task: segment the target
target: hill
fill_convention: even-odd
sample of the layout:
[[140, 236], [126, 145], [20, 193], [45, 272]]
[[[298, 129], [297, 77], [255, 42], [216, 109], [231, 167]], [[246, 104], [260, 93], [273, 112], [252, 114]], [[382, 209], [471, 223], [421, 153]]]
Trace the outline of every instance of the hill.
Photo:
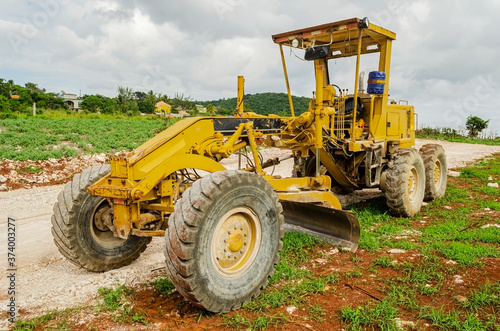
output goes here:
[[[278, 93], [266, 92], [268, 93], [247, 94], [244, 96], [245, 110], [250, 110], [259, 114], [267, 115], [268, 114], [275, 114], [283, 116], [290, 115], [290, 109], [287, 93]], [[216, 108], [219, 114], [232, 114], [237, 104], [236, 97], [232, 98], [207, 101], [197, 101], [195, 102], [206, 107], [211, 104]], [[305, 97], [292, 96], [295, 113], [296, 115], [307, 111], [309, 102], [309, 98]]]

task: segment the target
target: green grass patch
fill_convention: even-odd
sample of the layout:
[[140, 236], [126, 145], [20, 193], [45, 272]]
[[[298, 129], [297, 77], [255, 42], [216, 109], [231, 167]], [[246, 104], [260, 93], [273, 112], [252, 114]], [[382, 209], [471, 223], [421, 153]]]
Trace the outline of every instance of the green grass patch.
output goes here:
[[274, 284], [281, 280], [289, 280], [307, 277], [311, 277], [310, 271], [298, 268], [297, 266], [311, 259], [314, 251], [316, 249], [325, 243], [316, 238], [303, 233], [291, 232], [286, 232], [283, 241], [283, 248], [279, 255], [281, 255], [280, 262], [275, 267], [275, 272], [269, 281], [270, 284]]
[[492, 187], [486, 186], [481, 186], [479, 189], [480, 192], [487, 195], [496, 196], [500, 196], [500, 192], [499, 188]]
[[440, 330], [474, 331], [494, 330], [497, 326], [495, 321], [496, 317], [492, 315], [489, 315], [485, 318], [480, 318], [473, 313], [465, 314], [454, 309], [450, 311], [446, 311], [442, 308], [437, 308], [423, 307], [421, 313], [421, 318], [431, 321], [433, 326]]
[[[17, 331], [34, 330], [52, 321], [61, 317], [61, 312], [57, 310], [52, 310], [47, 312], [43, 315], [32, 319], [27, 321], [17, 320], [14, 325], [12, 329], [13, 331]], [[70, 329], [65, 329], [68, 330]]]
[[326, 313], [322, 307], [318, 305], [315, 305], [309, 309], [309, 311], [310, 319], [320, 323], [324, 321], [324, 316], [326, 316]]
[[157, 277], [153, 282], [153, 287], [160, 295], [165, 296], [169, 295], [170, 294], [175, 290], [175, 286], [174, 285], [168, 277]]
[[462, 305], [463, 308], [477, 310], [484, 307], [490, 307], [494, 309], [494, 311], [500, 311], [500, 281], [495, 283], [488, 283], [480, 287], [479, 289], [471, 291], [470, 297]]
[[27, 166], [22, 169], [22, 172], [37, 173], [39, 173], [43, 171], [44, 170], [40, 167], [34, 166]]
[[486, 200], [482, 202], [481, 207], [482, 208], [488, 208], [492, 210], [500, 210], [500, 202], [496, 201]]
[[[465, 136], [466, 132], [450, 128], [442, 127], [437, 127], [433, 128], [429, 127], [425, 127], [420, 129], [415, 132], [416, 137], [420, 139], [432, 139], [464, 143], [475, 144], [496, 145], [500, 145], [500, 137], [492, 138], [473, 138]], [[486, 136], [491, 136], [492, 131]]]
[[447, 258], [455, 261], [464, 266], [479, 266], [482, 264], [477, 259], [488, 257], [496, 257], [500, 256], [498, 248], [481, 244], [473, 244], [457, 242], [453, 242], [451, 243], [437, 243], [430, 245], [430, 249], [434, 250], [438, 252]]
[[0, 133], [0, 154], [4, 158], [15, 160], [45, 160], [49, 158], [55, 158], [75, 156], [80, 154], [97, 153], [106, 153], [124, 150], [132, 150], [154, 136], [156, 131], [166, 129], [165, 121], [157, 119], [144, 120], [69, 118], [62, 119], [46, 118], [20, 118], [0, 120], [0, 126], [5, 128]]
[[261, 312], [271, 308], [277, 308], [286, 305], [290, 305], [299, 306], [303, 304], [307, 301], [307, 296], [313, 295], [319, 293], [325, 293], [325, 289], [328, 284], [334, 280], [324, 277], [317, 277], [319, 278], [302, 279], [298, 282], [293, 282], [280, 288], [268, 288], [258, 297], [252, 301], [244, 305], [244, 308], [253, 311]]
[[110, 313], [114, 322], [120, 322], [121, 324], [137, 322], [148, 326], [148, 322], [143, 313], [133, 310], [133, 299], [134, 291], [130, 288], [124, 285], [120, 285], [113, 288], [98, 288], [98, 294], [102, 296], [103, 300], [101, 304], [97, 307], [102, 311], [106, 311]]
[[489, 227], [487, 228], [481, 228], [467, 229], [456, 234], [453, 238], [453, 240], [458, 241], [474, 242], [475, 241], [485, 243], [500, 244], [500, 228], [494, 227]]
[[440, 199], [433, 201], [432, 207], [436, 207], [452, 203], [467, 203], [471, 202], [468, 199], [471, 194], [468, 189], [462, 188], [457, 187], [455, 183], [449, 183], [444, 197]]
[[472, 178], [479, 179], [483, 181], [487, 181], [489, 176], [487, 171], [477, 168], [462, 168], [460, 172], [460, 177], [463, 178]]
[[370, 262], [376, 266], [387, 268], [389, 267], [393, 267], [394, 265], [394, 264], [391, 259], [387, 256], [382, 256], [380, 257], [375, 259]]
[[[393, 221], [388, 211], [384, 197], [379, 197], [368, 202], [367, 205], [353, 205], [347, 208], [351, 208], [358, 218], [361, 228], [360, 240], [358, 244], [359, 248], [374, 252], [383, 247], [388, 247], [392, 240], [386, 236], [400, 232], [405, 227]], [[407, 223], [407, 220], [402, 221]]]
[[430, 256], [416, 262], [405, 262], [395, 268], [402, 271], [403, 275], [397, 280], [410, 288], [415, 288], [421, 295], [431, 295], [438, 292], [442, 285], [445, 277], [445, 273], [452, 271], [449, 267], [443, 264], [441, 258], [434, 256]]
[[423, 243], [434, 243], [440, 241], [453, 240], [461, 230], [465, 229], [469, 225], [469, 220], [462, 218], [458, 218], [460, 219], [429, 226], [422, 228], [422, 234], [420, 240]]
[[97, 293], [103, 297], [103, 301], [102, 303], [104, 308], [108, 311], [113, 312], [124, 305], [128, 300], [128, 296], [133, 294], [133, 290], [123, 285], [121, 285], [114, 288], [99, 288]]
[[375, 305], [369, 304], [364, 306], [352, 307], [347, 306], [340, 309], [341, 320], [345, 323], [346, 330], [361, 330], [366, 328], [371, 329], [375, 328], [383, 330], [397, 330], [394, 324], [394, 320], [397, 315], [398, 310], [393, 303], [389, 300], [384, 299], [383, 301]]
[[288, 319], [285, 315], [281, 314], [267, 315], [260, 315], [254, 319], [251, 319], [241, 314], [237, 313], [233, 315], [223, 315], [223, 321], [222, 325], [229, 328], [233, 328], [239, 330], [264, 330], [273, 325], [275, 326], [286, 323]]

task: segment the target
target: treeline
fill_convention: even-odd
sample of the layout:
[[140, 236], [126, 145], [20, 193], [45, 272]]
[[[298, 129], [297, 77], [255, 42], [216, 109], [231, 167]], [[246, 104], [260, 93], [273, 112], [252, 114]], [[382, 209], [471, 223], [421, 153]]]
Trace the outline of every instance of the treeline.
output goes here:
[[[205, 111], [210, 115], [230, 115], [234, 113], [236, 106], [236, 98], [207, 101], [195, 101], [189, 96], [176, 93], [172, 98], [162, 93], [135, 91], [128, 87], [118, 86], [117, 96], [113, 98], [97, 94], [93, 95], [85, 95], [79, 99], [79, 106], [85, 113], [118, 114], [132, 116], [142, 114], [151, 114], [155, 112], [155, 106], [157, 102], [164, 101], [172, 107], [171, 111], [175, 113], [182, 110], [187, 112], [191, 115], [196, 115]], [[28, 116], [32, 115], [33, 104], [36, 103], [37, 114], [43, 114], [44, 110], [59, 110], [70, 112], [68, 106], [63, 98], [64, 92], [47, 92], [45, 88], [40, 88], [37, 84], [29, 82], [23, 86], [15, 84], [12, 80], [7, 80], [0, 78], [0, 118], [6, 118], [20, 116]], [[290, 115], [290, 108], [287, 94], [283, 93], [258, 93], [244, 95], [244, 107], [246, 111], [252, 111], [262, 115], [273, 114], [284, 116]], [[292, 96], [296, 115], [308, 110], [309, 98]]]
[[80, 103], [80, 107], [85, 111], [92, 113], [114, 114], [117, 113], [125, 114], [130, 116], [137, 115], [141, 113], [146, 114], [151, 114], [155, 112], [155, 106], [158, 101], [163, 101], [169, 104], [172, 108], [172, 112], [177, 112], [183, 110], [195, 115], [200, 111], [196, 106], [195, 102], [188, 96], [181, 94], [176, 94], [172, 99], [164, 94], [156, 93], [151, 90], [149, 92], [133, 91], [131, 88], [119, 86], [117, 97], [113, 98], [108, 97], [97, 94], [95, 95], [84, 95]]
[[[274, 114], [282, 116], [287, 116], [291, 115], [288, 97], [287, 93], [278, 93], [266, 92], [268, 93], [246, 94], [244, 97], [244, 102], [245, 110], [252, 111], [262, 115]], [[207, 107], [207, 111], [212, 106], [216, 109], [218, 114], [232, 114], [237, 105], [237, 98], [232, 98], [207, 101], [198, 101], [199, 104]], [[310, 99], [306, 97], [302, 97], [292, 96], [292, 100], [294, 107], [295, 115], [300, 114], [307, 111]]]
[[36, 103], [37, 107], [51, 109], [68, 109], [63, 99], [59, 97], [56, 93], [47, 93], [45, 89], [39, 88], [37, 84], [29, 82], [22, 86], [15, 84], [13, 80], [7, 80], [0, 78], [0, 113], [7, 114], [23, 114], [32, 112], [33, 103]]
[[[117, 92], [117, 96], [113, 98], [97, 94], [93, 95], [85, 95], [78, 99], [80, 108], [87, 113], [116, 114], [123, 114], [131, 116], [138, 115], [141, 113], [150, 114], [155, 112], [155, 106], [157, 102], [163, 101], [169, 104], [172, 108], [172, 112], [177, 112], [183, 110], [195, 115], [198, 113], [199, 109], [191, 98], [182, 94], [176, 94], [172, 98], [164, 94], [156, 93], [152, 91], [147, 92], [135, 91], [128, 87], [118, 86]], [[0, 118], [9, 118], [19, 116], [28, 116], [32, 115], [33, 104], [36, 104], [37, 114], [43, 114], [44, 110], [57, 110], [70, 111], [63, 97], [66, 92], [47, 92], [45, 88], [41, 88], [37, 84], [29, 82], [23, 86], [15, 84], [13, 80], [7, 80], [0, 78]]]

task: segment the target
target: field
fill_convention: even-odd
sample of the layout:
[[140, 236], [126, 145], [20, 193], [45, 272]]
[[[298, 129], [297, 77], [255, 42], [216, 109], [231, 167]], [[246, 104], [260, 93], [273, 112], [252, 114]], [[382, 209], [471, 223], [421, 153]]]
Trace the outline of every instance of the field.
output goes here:
[[[239, 310], [226, 314], [210, 314], [189, 303], [174, 289], [163, 268], [151, 270], [150, 281], [140, 282], [111, 281], [100, 282], [92, 300], [68, 309], [50, 310], [36, 318], [17, 320], [14, 330], [101, 330], [105, 329], [168, 330], [274, 330], [367, 330], [424, 329], [447, 330], [499, 330], [500, 286], [500, 190], [486, 184], [493, 182], [500, 183], [500, 156], [496, 155], [461, 169], [459, 178], [450, 177], [446, 196], [442, 199], [428, 203], [417, 216], [408, 219], [392, 217], [388, 214], [384, 199], [379, 197], [348, 206], [359, 218], [362, 230], [358, 251], [354, 253], [344, 251], [306, 235], [286, 233], [281, 259], [268, 287], [256, 298]], [[159, 119], [109, 119], [97, 118], [44, 118], [8, 119], [0, 121], [0, 157], [15, 160], [41, 160], [86, 154], [107, 153], [133, 149], [167, 125]], [[43, 174], [48, 171], [44, 162], [28, 162], [17, 170], [22, 176]], [[45, 267], [75, 275], [68, 262], [61, 259], [47, 261]], [[32, 185], [51, 185], [63, 183], [71, 178], [69, 174], [59, 181]], [[83, 284], [72, 296], [79, 303]], [[26, 200], [34, 207], [35, 201]], [[41, 269], [36, 274], [45, 275]]]
[[166, 125], [165, 121], [154, 118], [138, 120], [90, 118], [20, 118], [0, 120], [0, 159], [5, 158], [12, 160], [46, 160], [50, 158], [70, 157], [83, 154], [100, 153], [110, 153], [125, 150], [132, 150], [148, 139], [154, 136], [155, 132], [165, 129]]
[[174, 290], [164, 271], [157, 271], [151, 281], [134, 285], [121, 283], [100, 288], [91, 302], [76, 308], [49, 311], [44, 315], [30, 320], [18, 321], [15, 330], [45, 329], [70, 330], [134, 329], [139, 330], [274, 330], [394, 330], [398, 329], [471, 330], [498, 330], [500, 303], [500, 194], [498, 188], [487, 186], [488, 182], [500, 182], [500, 156], [497, 155], [461, 169], [459, 178], [450, 177], [446, 197], [427, 204], [418, 215], [412, 218], [396, 218], [389, 215], [383, 198], [376, 198], [350, 206], [360, 220], [362, 231], [359, 250], [355, 253], [343, 251], [305, 235], [286, 233], [281, 259], [268, 286], [259, 297], [246, 304], [242, 309], [226, 314], [210, 314], [193, 306]]

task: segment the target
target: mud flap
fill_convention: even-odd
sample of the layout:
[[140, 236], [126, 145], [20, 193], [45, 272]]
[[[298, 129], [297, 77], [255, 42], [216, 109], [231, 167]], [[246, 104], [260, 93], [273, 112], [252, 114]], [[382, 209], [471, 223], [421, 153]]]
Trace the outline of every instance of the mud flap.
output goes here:
[[281, 200], [283, 208], [283, 214], [285, 218], [285, 223], [284, 227], [286, 231], [292, 231], [305, 233], [326, 241], [335, 245], [339, 245], [354, 252], [357, 249], [360, 236], [360, 227], [358, 219], [353, 212], [320, 206], [315, 204]]

